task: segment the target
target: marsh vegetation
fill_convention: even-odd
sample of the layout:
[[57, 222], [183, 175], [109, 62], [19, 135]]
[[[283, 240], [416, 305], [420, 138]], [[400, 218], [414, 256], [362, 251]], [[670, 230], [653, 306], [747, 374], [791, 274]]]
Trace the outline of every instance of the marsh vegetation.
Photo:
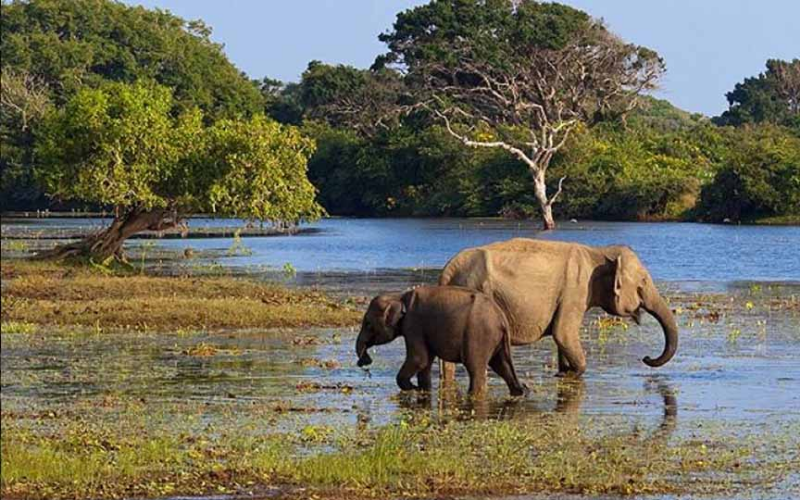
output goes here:
[[[508, 400], [502, 380], [492, 378], [486, 401], [471, 401], [460, 392], [398, 395], [392, 377], [403, 356], [402, 345], [378, 350], [369, 374], [356, 368], [352, 347], [363, 300], [334, 299], [324, 293], [233, 277], [120, 275], [60, 265], [3, 260], [2, 393], [2, 489], [4, 498], [70, 498], [245, 493], [293, 497], [299, 494], [335, 498], [553, 492], [592, 494], [709, 494], [723, 497], [739, 491], [788, 492], [798, 488], [800, 411], [794, 398], [800, 379], [795, 360], [800, 353], [800, 293], [795, 285], [750, 284], [720, 292], [665, 289], [682, 331], [681, 356], [655, 374], [638, 361], [660, 334], [654, 321], [637, 328], [603, 315], [592, 315], [581, 334], [593, 369], [582, 384], [555, 380], [556, 359], [549, 341], [513, 350], [519, 374], [533, 391], [524, 401]], [[146, 324], [133, 322], [124, 301], [129, 297], [159, 320]]]

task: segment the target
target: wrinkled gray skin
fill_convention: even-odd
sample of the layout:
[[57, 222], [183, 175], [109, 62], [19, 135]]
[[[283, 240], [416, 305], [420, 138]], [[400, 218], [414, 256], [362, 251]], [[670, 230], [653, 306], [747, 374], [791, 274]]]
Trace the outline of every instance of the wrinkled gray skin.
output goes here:
[[[512, 396], [524, 395], [524, 386], [518, 381], [511, 358], [507, 323], [501, 309], [487, 295], [461, 287], [420, 287], [403, 294], [381, 295], [372, 300], [364, 317], [356, 345], [359, 366], [369, 365], [372, 361], [367, 351], [371, 346], [387, 344], [399, 336], [404, 337], [406, 345], [406, 359], [397, 376], [397, 384], [403, 390], [431, 390], [431, 368], [436, 356], [445, 361], [464, 364], [470, 376], [470, 394], [479, 396], [486, 392], [487, 376], [487, 364], [506, 381]], [[412, 384], [411, 378], [417, 376], [418, 388]]]
[[[668, 362], [677, 351], [678, 331], [672, 312], [657, 290], [648, 271], [629, 247], [621, 246], [593, 247], [572, 243], [518, 238], [461, 251], [447, 263], [439, 279], [439, 285], [470, 287], [490, 295], [504, 311], [511, 328], [511, 340], [514, 345], [533, 343], [544, 336], [552, 336], [557, 344], [559, 357], [559, 375], [581, 376], [586, 368], [585, 354], [578, 337], [585, 311], [596, 306], [613, 315], [633, 319], [638, 323], [643, 310], [659, 320], [665, 336], [665, 350], [655, 359], [646, 356], [642, 361], [650, 367], [658, 367]], [[442, 375], [445, 380], [452, 379], [454, 367], [443, 363]]]

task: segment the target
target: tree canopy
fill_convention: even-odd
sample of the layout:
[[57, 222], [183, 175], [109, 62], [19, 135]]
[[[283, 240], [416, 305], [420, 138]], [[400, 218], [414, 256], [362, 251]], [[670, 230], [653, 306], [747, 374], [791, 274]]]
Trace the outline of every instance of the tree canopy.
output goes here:
[[119, 253], [123, 239], [143, 229], [162, 229], [179, 224], [185, 215], [200, 211], [252, 219], [289, 222], [320, 216], [321, 210], [314, 200], [315, 189], [306, 178], [306, 159], [313, 153], [314, 143], [293, 127], [281, 125], [261, 115], [245, 120], [222, 119], [209, 126], [204, 125], [202, 112], [197, 108], [175, 112], [176, 104], [169, 89], [153, 83], [129, 84], [115, 82], [79, 91], [59, 110], [48, 115], [40, 130], [37, 142], [37, 177], [50, 196], [62, 200], [79, 200], [113, 208], [120, 227], [117, 232], [67, 249], [74, 252], [107, 255]]
[[730, 108], [714, 120], [717, 124], [737, 126], [749, 123], [770, 123], [794, 127], [800, 132], [800, 58], [789, 61], [771, 59], [766, 62], [766, 71], [754, 77], [748, 77], [743, 82], [737, 83], [733, 90], [726, 94]]
[[[9, 75], [17, 75], [44, 90], [43, 96], [56, 106], [61, 106], [84, 87], [95, 88], [108, 81], [134, 82], [142, 79], [155, 81], [172, 89], [177, 110], [200, 108], [207, 123], [222, 118], [244, 117], [263, 111], [263, 99], [257, 87], [227, 60], [220, 46], [210, 40], [211, 30], [201, 21], [186, 21], [165, 11], [133, 7], [111, 0], [15, 0], [3, 3], [1, 21], [0, 59], [3, 70], [3, 95], [9, 90], [5, 83], [15, 81]], [[21, 123], [4, 116], [0, 122], [0, 171], [4, 203], [21, 198], [37, 197], [39, 192], [31, 183], [34, 160], [31, 137]]]
[[65, 102], [71, 95], [85, 86], [94, 87], [107, 80], [133, 82], [142, 79], [152, 79], [172, 89], [177, 106], [184, 108], [199, 107], [209, 119], [251, 114], [261, 110], [262, 100], [257, 88], [225, 56], [220, 45], [210, 41], [211, 29], [201, 21], [186, 21], [166, 11], [145, 9], [107, 0], [15, 0], [4, 6], [1, 24], [3, 36], [0, 45], [3, 66], [9, 66], [18, 71], [23, 70], [44, 80], [50, 89], [56, 102]]
[[427, 4], [399, 14], [393, 30], [380, 36], [390, 50], [376, 61], [375, 68], [394, 67], [404, 73], [404, 79], [415, 99], [415, 106], [442, 120], [448, 132], [467, 146], [503, 149], [524, 163], [530, 169], [546, 229], [554, 227], [551, 207], [561, 191], [561, 181], [555, 195], [547, 195], [545, 173], [554, 154], [565, 144], [570, 133], [579, 123], [591, 124], [610, 117], [623, 115], [635, 107], [639, 94], [654, 87], [664, 68], [663, 62], [653, 50], [624, 42], [583, 12], [561, 4], [503, 0], [434, 0]]
[[748, 125], [735, 129], [726, 129], [721, 138], [721, 147], [716, 151], [720, 156], [713, 180], [705, 186], [698, 208], [699, 214], [708, 219], [718, 221], [726, 219], [739, 220], [768, 215], [800, 215], [800, 137], [790, 133], [787, 129], [771, 124]]

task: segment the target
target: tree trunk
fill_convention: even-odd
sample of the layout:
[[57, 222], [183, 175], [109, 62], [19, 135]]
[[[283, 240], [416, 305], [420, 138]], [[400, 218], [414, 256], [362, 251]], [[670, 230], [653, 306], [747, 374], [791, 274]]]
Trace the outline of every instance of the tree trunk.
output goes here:
[[552, 230], [556, 228], [552, 213], [552, 200], [548, 198], [547, 193], [546, 186], [545, 171], [541, 169], [536, 170], [532, 169], [531, 173], [532, 173], [534, 184], [535, 195], [540, 205], [543, 227], [544, 230]]
[[33, 257], [37, 259], [53, 259], [57, 260], [72, 257], [89, 257], [100, 261], [104, 261], [111, 257], [124, 262], [123, 242], [136, 233], [146, 230], [164, 230], [177, 225], [177, 216], [171, 211], [160, 209], [147, 211], [140, 208], [136, 208], [124, 214], [116, 216], [110, 226], [79, 241], [58, 246], [51, 250], [38, 253]]
[[552, 204], [548, 203], [541, 206], [542, 214], [542, 218], [543, 230], [552, 230], [556, 228], [555, 222], [553, 218], [552, 211]]

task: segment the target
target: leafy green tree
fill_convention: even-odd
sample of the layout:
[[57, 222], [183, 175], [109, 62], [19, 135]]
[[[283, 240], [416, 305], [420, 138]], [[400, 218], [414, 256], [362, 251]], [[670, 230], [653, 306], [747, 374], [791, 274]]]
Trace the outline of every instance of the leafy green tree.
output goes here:
[[265, 113], [280, 123], [295, 125], [301, 125], [303, 117], [303, 108], [299, 98], [300, 85], [296, 83], [286, 83], [267, 77], [265, 77], [257, 83], [265, 102]]
[[749, 123], [771, 123], [797, 127], [800, 122], [800, 59], [795, 59], [790, 62], [779, 60], [768, 60], [766, 64], [766, 71], [755, 77], [746, 78], [743, 82], [737, 83], [734, 89], [726, 94], [730, 106], [728, 110], [714, 120], [716, 124], [738, 126]]
[[302, 76], [302, 80], [298, 86], [298, 101], [303, 110], [303, 116], [307, 119], [322, 120], [335, 127], [345, 127], [353, 129], [366, 136], [372, 136], [393, 126], [396, 115], [396, 105], [406, 89], [399, 74], [391, 69], [381, 69], [373, 71], [363, 70], [345, 65], [329, 65], [316, 61], [311, 61]]
[[204, 126], [202, 113], [196, 108], [174, 113], [176, 105], [169, 89], [153, 84], [108, 83], [98, 89], [82, 89], [60, 109], [47, 116], [37, 139], [37, 153], [40, 160], [36, 174], [49, 196], [61, 200], [78, 200], [113, 208], [115, 218], [108, 228], [81, 241], [63, 246], [41, 256], [48, 257], [87, 255], [102, 259], [112, 257], [123, 258], [122, 245], [127, 238], [143, 230], [159, 231], [182, 225], [187, 214], [204, 212], [277, 222], [291, 222], [320, 215], [321, 210], [314, 200], [315, 190], [306, 177], [307, 160], [315, 146], [294, 127], [283, 126], [258, 114], [246, 121], [222, 119], [209, 126]]
[[404, 71], [404, 80], [416, 96], [416, 103], [410, 109], [424, 109], [440, 120], [451, 135], [467, 146], [478, 148], [497, 148], [505, 151], [526, 165], [533, 180], [535, 197], [540, 207], [544, 228], [553, 229], [552, 205], [561, 192], [561, 180], [553, 196], [547, 194], [546, 172], [552, 158], [563, 147], [572, 131], [581, 123], [592, 123], [623, 115], [634, 107], [641, 92], [653, 88], [664, 69], [662, 61], [653, 50], [625, 43], [583, 12], [560, 4], [535, 2], [531, 0], [434, 0], [428, 4], [398, 14], [393, 30], [379, 37], [388, 45], [389, 52], [377, 59], [374, 69], [393, 67]]
[[705, 172], [710, 170], [711, 162], [692, 140], [691, 133], [666, 133], [645, 129], [620, 131], [598, 129], [583, 139], [583, 143], [567, 151], [554, 167], [556, 171], [579, 181], [571, 183], [567, 192], [570, 202], [567, 208], [575, 212], [570, 215], [617, 219], [652, 220], [682, 218], [695, 204]]
[[[211, 29], [201, 21], [186, 21], [165, 11], [133, 7], [111, 0], [13, 0], [3, 3], [0, 21], [0, 62], [5, 72], [29, 76], [41, 85], [48, 100], [55, 106], [61, 106], [84, 87], [95, 88], [108, 81], [134, 82], [143, 79], [151, 79], [172, 89], [178, 110], [202, 109], [206, 122], [263, 112], [263, 99], [257, 87], [227, 60], [220, 45], [210, 41]], [[3, 179], [3, 207], [22, 192], [37, 193], [30, 183], [34, 162], [30, 132], [3, 123], [0, 163]], [[3, 94], [8, 92], [4, 76]]]
[[220, 45], [210, 41], [211, 29], [201, 21], [186, 21], [166, 11], [132, 7], [112, 0], [15, 0], [3, 6], [1, 55], [3, 66], [10, 66], [44, 79], [54, 95], [56, 103], [62, 103], [84, 86], [96, 86], [107, 80], [133, 82], [143, 78], [152, 79], [173, 89], [177, 106], [188, 109], [198, 106], [209, 120], [261, 112], [262, 101], [259, 91], [225, 56]]
[[691, 113], [678, 108], [666, 100], [655, 98], [651, 96], [642, 96], [638, 107], [630, 112], [625, 118], [625, 126], [630, 129], [638, 130], [645, 129], [664, 133], [675, 132], [690, 129], [710, 121], [705, 116], [699, 113]]
[[742, 126], [741, 128], [724, 130], [724, 146], [721, 151], [713, 182], [708, 183], [703, 189], [698, 212], [701, 217], [716, 221], [727, 219], [736, 221], [752, 219], [763, 216], [800, 214], [800, 138], [791, 134], [787, 129], [768, 124]]

